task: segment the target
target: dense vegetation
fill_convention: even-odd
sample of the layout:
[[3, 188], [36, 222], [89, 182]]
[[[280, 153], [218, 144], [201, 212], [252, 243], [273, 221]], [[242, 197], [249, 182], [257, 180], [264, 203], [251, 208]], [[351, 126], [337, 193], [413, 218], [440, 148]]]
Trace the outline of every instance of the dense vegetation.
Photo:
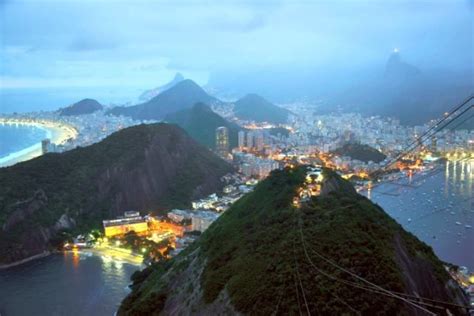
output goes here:
[[213, 149], [215, 148], [216, 140], [216, 128], [223, 126], [228, 127], [229, 135], [230, 148], [237, 147], [238, 145], [238, 133], [241, 129], [239, 126], [226, 120], [213, 111], [210, 107], [202, 103], [196, 103], [191, 109], [187, 109], [170, 114], [166, 116], [165, 121], [167, 122], [176, 124], [185, 130], [189, 135], [202, 144]]
[[69, 116], [78, 115], [89, 114], [103, 109], [103, 106], [97, 101], [93, 99], [84, 99], [74, 104], [59, 110], [59, 114], [63, 116]]
[[259, 122], [267, 122], [277, 124], [282, 124], [287, 122], [289, 111], [273, 104], [261, 97], [255, 94], [249, 94], [235, 102], [234, 108], [234, 112], [237, 117], [244, 120], [249, 120]]
[[[227, 293], [234, 308], [241, 313], [254, 315], [283, 315], [304, 313], [308, 310], [318, 314], [331, 315], [362, 313], [368, 315], [405, 315], [413, 312], [408, 306], [395, 299], [349, 285], [345, 282], [361, 283], [349, 275], [322, 259], [316, 254], [322, 254], [339, 265], [373, 282], [393, 291], [413, 293], [417, 291], [421, 296], [448, 300], [444, 285], [448, 278], [441, 263], [430, 248], [405, 231], [380, 208], [361, 196], [338, 192], [314, 198], [311, 202], [299, 209], [292, 207], [291, 203], [296, 190], [304, 180], [304, 168], [294, 170], [275, 171], [252, 192], [239, 200], [214, 223], [191, 248], [168, 263], [143, 271], [149, 276], [138, 275], [131, 295], [124, 301], [120, 310], [122, 314], [141, 315], [141, 309], [147, 306], [147, 312], [159, 313], [176, 294], [176, 289], [170, 285], [171, 279], [179, 279], [192, 262], [199, 260], [203, 270], [199, 278], [200, 290], [193, 289], [187, 296], [202, 296], [202, 302], [197, 305], [195, 301], [188, 299], [179, 303], [195, 311], [207, 304], [214, 304], [223, 292]], [[397, 258], [401, 254], [396, 244], [403, 245], [414, 271], [421, 269], [425, 273], [423, 281], [408, 287], [403, 270]], [[154, 300], [157, 296], [162, 299], [159, 304]], [[192, 270], [195, 275], [199, 275], [199, 270]], [[325, 173], [335, 177], [335, 173]]]
[[387, 156], [376, 149], [370, 146], [365, 144], [355, 143], [347, 143], [333, 152], [341, 156], [347, 156], [353, 159], [359, 160], [368, 163], [366, 162], [372, 161], [376, 163], [383, 161]]
[[[221, 176], [231, 171], [231, 167], [208, 150], [194, 141], [181, 129], [172, 125], [162, 123], [131, 127], [113, 134], [104, 140], [91, 146], [75, 149], [61, 154], [53, 153], [7, 168], [0, 169], [0, 228], [0, 262], [7, 260], [12, 251], [23, 248], [23, 243], [29, 243], [29, 239], [25, 236], [24, 240], [17, 237], [36, 231], [41, 235], [49, 234], [40, 231], [53, 226], [64, 213], [77, 223], [76, 229], [81, 230], [100, 227], [101, 220], [115, 216], [130, 208], [140, 210], [158, 210], [173, 207], [187, 207], [197, 195], [210, 194], [219, 188]], [[42, 192], [41, 199], [37, 198], [38, 192]]]
[[211, 104], [219, 101], [208, 94], [192, 80], [186, 79], [175, 84], [175, 85], [159, 94], [147, 102], [133, 106], [127, 107], [116, 107], [110, 110], [109, 113], [115, 115], [120, 115], [129, 116], [135, 119], [144, 120], [161, 120], [168, 114], [184, 109], [191, 108], [195, 103], [201, 102]]

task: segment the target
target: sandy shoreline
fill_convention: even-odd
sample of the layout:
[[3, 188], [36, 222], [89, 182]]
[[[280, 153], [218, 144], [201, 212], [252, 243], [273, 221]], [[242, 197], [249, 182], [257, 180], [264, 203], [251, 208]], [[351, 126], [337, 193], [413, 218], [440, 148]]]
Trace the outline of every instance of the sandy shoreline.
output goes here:
[[[0, 123], [4, 125], [27, 125], [36, 127], [45, 130], [47, 134], [47, 138], [50, 138], [51, 142], [57, 145], [65, 144], [68, 139], [77, 137], [77, 130], [73, 127], [59, 122], [49, 121], [27, 121], [11, 119], [4, 119], [0, 118]], [[5, 167], [13, 165], [17, 163], [35, 158], [42, 154], [41, 144], [40, 142], [31, 146], [10, 154], [0, 159], [0, 167]]]

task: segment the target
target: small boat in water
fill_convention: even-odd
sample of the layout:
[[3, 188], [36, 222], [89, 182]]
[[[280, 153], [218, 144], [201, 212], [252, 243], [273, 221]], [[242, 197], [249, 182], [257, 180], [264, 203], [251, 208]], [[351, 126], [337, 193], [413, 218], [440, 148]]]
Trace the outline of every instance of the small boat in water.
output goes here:
[[461, 225], [461, 223], [460, 222], [456, 222], [455, 221], [456, 225]]
[[472, 228], [472, 226], [470, 225], [465, 225], [465, 228]]

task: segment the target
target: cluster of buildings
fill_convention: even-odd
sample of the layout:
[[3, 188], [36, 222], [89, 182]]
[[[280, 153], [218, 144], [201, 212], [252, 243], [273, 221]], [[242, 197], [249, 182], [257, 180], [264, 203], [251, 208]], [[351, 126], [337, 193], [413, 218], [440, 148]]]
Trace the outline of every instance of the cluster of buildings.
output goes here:
[[251, 153], [239, 152], [234, 152], [233, 157], [234, 163], [238, 166], [239, 170], [244, 176], [249, 177], [254, 177], [260, 179], [264, 178], [269, 175], [272, 170], [279, 169], [281, 165], [279, 162], [272, 159], [264, 158], [259, 157]]
[[75, 116], [62, 116], [57, 112], [42, 112], [24, 113], [8, 116], [9, 119], [26, 120], [32, 120], [33, 116], [35, 121], [46, 122], [54, 122], [56, 126], [74, 127], [76, 135], [63, 144], [55, 144], [49, 139], [44, 139], [42, 143], [42, 153], [53, 152], [61, 152], [69, 150], [79, 146], [84, 147], [99, 142], [111, 134], [121, 129], [142, 123], [128, 117], [120, 116], [106, 115], [105, 109], [94, 113]]
[[265, 147], [265, 136], [263, 130], [252, 130], [247, 132], [245, 131], [239, 131], [238, 136], [238, 149], [241, 151], [245, 150], [262, 152]]

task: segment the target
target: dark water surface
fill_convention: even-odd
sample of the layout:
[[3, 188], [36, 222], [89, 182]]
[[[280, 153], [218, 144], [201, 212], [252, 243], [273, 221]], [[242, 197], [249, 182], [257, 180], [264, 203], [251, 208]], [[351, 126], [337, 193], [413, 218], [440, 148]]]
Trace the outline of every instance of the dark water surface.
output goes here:
[[126, 286], [130, 283], [130, 275], [140, 267], [125, 263], [115, 262], [110, 259], [83, 254], [67, 253], [63, 254], [57, 254], [30, 262], [20, 266], [5, 270], [0, 270], [0, 312], [2, 316], [31, 315], [114, 315], [121, 301], [129, 291]]
[[448, 162], [432, 171], [393, 183], [380, 185], [372, 190], [370, 194], [371, 199], [382, 207], [406, 229], [431, 246], [441, 260], [468, 267], [471, 271], [474, 270], [474, 159], [455, 162]]

